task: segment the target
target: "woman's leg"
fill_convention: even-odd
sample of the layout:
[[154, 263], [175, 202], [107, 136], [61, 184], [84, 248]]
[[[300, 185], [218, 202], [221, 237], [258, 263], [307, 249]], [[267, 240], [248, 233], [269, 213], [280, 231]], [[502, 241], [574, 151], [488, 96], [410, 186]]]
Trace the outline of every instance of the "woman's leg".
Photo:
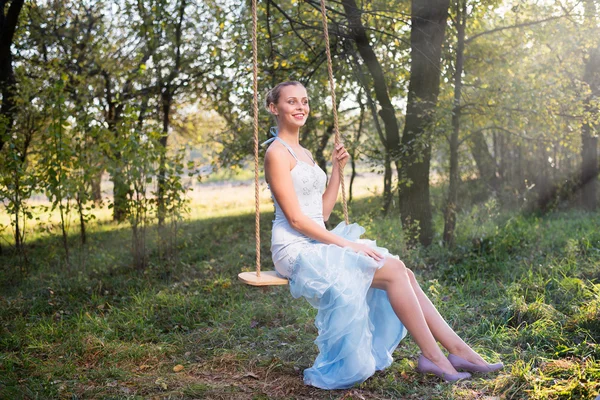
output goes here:
[[432, 334], [450, 353], [461, 357], [473, 363], [480, 365], [488, 364], [456, 334], [443, 318], [427, 296], [423, 291], [417, 281], [414, 274], [410, 269], [406, 268], [411, 285], [418, 300], [422, 311], [428, 326]]
[[424, 356], [441, 368], [443, 372], [454, 374], [457, 372], [448, 360], [437, 344], [436, 340], [429, 326], [421, 306], [417, 295], [414, 290], [408, 270], [402, 262], [393, 258], [386, 258], [385, 263], [380, 269], [375, 272], [372, 287], [386, 291], [392, 307], [398, 317], [410, 333], [412, 337], [420, 348]]

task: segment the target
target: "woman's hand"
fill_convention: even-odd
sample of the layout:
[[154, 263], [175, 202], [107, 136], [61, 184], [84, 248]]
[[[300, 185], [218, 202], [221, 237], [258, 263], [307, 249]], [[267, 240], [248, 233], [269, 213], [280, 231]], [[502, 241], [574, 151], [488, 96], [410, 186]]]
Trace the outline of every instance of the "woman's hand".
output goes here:
[[334, 169], [339, 169], [343, 170], [346, 164], [349, 159], [349, 154], [344, 147], [343, 144], [340, 143], [336, 145], [332, 154], [332, 163]]
[[374, 249], [372, 248], [367, 245], [355, 242], [348, 242], [350, 243], [345, 246], [350, 248], [354, 251], [360, 254], [362, 254], [370, 257], [377, 261], [380, 261], [384, 259], [383, 255], [382, 255]]

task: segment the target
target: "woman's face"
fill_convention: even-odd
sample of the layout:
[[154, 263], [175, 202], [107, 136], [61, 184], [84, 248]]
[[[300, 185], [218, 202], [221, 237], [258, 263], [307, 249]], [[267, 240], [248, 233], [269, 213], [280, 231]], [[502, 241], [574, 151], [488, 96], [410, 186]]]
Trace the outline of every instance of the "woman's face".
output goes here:
[[309, 106], [307, 93], [305, 87], [298, 85], [292, 85], [281, 88], [280, 95], [277, 105], [271, 103], [271, 112], [277, 116], [277, 121], [280, 126], [300, 127], [304, 125], [307, 119], [310, 108]]

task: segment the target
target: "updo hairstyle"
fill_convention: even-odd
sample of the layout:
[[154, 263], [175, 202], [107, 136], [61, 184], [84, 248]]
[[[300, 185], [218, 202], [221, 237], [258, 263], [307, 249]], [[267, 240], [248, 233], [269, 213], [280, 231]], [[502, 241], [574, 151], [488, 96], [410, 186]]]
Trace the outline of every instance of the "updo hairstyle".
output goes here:
[[[266, 108], [269, 113], [271, 112], [269, 107], [271, 103], [277, 104], [279, 100], [282, 88], [289, 86], [304, 86], [303, 84], [297, 81], [286, 81], [278, 84], [270, 90], [268, 92], [266, 98], [266, 105], [265, 103]], [[277, 116], [274, 115], [274, 118], [277, 119]]]

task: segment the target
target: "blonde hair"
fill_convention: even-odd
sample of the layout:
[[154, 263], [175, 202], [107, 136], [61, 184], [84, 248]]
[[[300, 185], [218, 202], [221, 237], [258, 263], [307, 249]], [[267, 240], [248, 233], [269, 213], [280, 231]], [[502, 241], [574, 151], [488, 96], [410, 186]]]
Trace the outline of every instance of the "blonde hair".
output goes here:
[[266, 108], [270, 113], [270, 107], [269, 109], [271, 103], [277, 104], [279, 100], [282, 88], [289, 86], [300, 86], [304, 87], [304, 85], [297, 81], [286, 81], [278, 84], [270, 90], [268, 92], [266, 98]]

